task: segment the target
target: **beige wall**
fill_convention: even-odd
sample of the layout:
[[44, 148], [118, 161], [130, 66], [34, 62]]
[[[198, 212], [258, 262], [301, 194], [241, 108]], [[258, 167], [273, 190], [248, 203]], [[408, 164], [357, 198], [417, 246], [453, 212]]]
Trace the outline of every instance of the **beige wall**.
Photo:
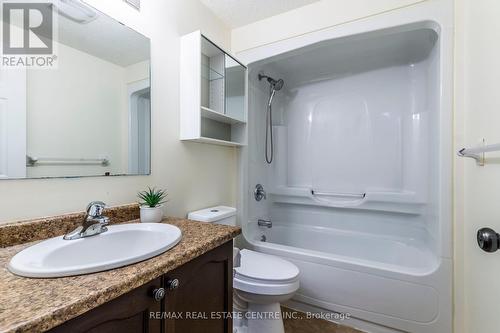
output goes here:
[[141, 14], [120, 0], [89, 0], [88, 2], [134, 28], [152, 39], [152, 123], [152, 176], [37, 180], [5, 180], [0, 182], [0, 221], [4, 222], [9, 220], [62, 213], [82, 210], [89, 201], [98, 199], [112, 205], [134, 202], [136, 198], [136, 192], [149, 185], [163, 187], [169, 191], [170, 200], [166, 208], [168, 215], [183, 216], [190, 210], [217, 204], [234, 204], [236, 177], [236, 150], [231, 148], [191, 143], [182, 143], [179, 138], [179, 36], [199, 28], [212, 39], [229, 48], [230, 38], [229, 29], [210, 12], [196, 0], [171, 0], [165, 1], [143, 0]]
[[427, 0], [323, 0], [303, 7], [253, 23], [232, 30], [231, 45], [233, 53], [239, 52], [263, 45], [341, 24], [360, 19]]
[[150, 65], [149, 61], [143, 61], [129, 66], [124, 69], [126, 69], [125, 76], [125, 81], [127, 84], [130, 83], [147, 79], [149, 79], [150, 75]]

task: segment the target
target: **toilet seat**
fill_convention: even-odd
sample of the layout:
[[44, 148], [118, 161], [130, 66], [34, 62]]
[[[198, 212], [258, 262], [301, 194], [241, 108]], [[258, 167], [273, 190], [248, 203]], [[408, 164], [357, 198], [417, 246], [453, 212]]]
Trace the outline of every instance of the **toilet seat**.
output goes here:
[[278, 257], [244, 249], [240, 251], [240, 266], [234, 268], [234, 273], [233, 284], [234, 288], [242, 291], [264, 295], [283, 295], [293, 293], [299, 288], [299, 269], [292, 263]]

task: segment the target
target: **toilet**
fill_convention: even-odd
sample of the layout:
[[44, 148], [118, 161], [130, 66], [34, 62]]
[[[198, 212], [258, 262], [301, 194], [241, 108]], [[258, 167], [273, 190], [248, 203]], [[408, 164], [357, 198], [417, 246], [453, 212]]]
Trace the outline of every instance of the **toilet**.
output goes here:
[[[281, 316], [280, 303], [292, 298], [299, 287], [299, 269], [293, 263], [278, 257], [245, 249], [241, 250], [234, 248], [233, 253], [233, 301], [234, 315], [233, 324], [235, 333], [285, 333]], [[236, 226], [236, 209], [231, 207], [217, 206], [189, 213], [187, 219], [203, 222]]]

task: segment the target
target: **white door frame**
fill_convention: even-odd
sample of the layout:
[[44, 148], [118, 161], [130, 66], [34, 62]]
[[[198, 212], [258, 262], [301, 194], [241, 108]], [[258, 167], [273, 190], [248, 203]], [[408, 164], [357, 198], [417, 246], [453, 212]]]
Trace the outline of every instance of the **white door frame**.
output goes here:
[[0, 179], [13, 178], [26, 178], [26, 130], [27, 126], [26, 121], [26, 70], [23, 68], [0, 69]]
[[[150, 80], [148, 79], [133, 82], [128, 84], [127, 100], [129, 104], [129, 119], [128, 130], [129, 128], [128, 139], [129, 146], [128, 153], [128, 174], [139, 174], [141, 170], [137, 157], [139, 153], [138, 138], [138, 127], [133, 125], [138, 124], [138, 100], [143, 93], [150, 89]], [[151, 158], [150, 147], [149, 152], [145, 152], [149, 155], [145, 158]], [[151, 131], [149, 128], [149, 135], [151, 138]], [[148, 170], [150, 173], [150, 164]]]

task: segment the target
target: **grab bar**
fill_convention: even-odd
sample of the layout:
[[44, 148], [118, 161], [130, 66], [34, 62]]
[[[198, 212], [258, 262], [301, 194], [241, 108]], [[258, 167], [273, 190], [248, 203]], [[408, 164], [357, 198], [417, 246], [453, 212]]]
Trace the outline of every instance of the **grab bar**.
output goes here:
[[489, 145], [484, 145], [480, 147], [472, 148], [464, 148], [458, 151], [458, 156], [462, 157], [466, 157], [473, 158], [479, 166], [484, 166], [484, 153], [489, 152], [500, 151], [500, 144], [493, 144]]
[[41, 163], [45, 163], [55, 165], [67, 164], [76, 165], [97, 165], [108, 166], [111, 162], [106, 158], [99, 159], [81, 158], [42, 158], [34, 157], [27, 155], [26, 158], [26, 167], [34, 167]]
[[365, 198], [366, 194], [367, 193], [359, 193], [361, 194], [353, 193], [344, 193], [326, 192], [322, 192], [311, 190], [311, 193], [314, 197], [315, 195], [320, 196], [331, 196], [338, 197], [357, 198], [361, 199]]

